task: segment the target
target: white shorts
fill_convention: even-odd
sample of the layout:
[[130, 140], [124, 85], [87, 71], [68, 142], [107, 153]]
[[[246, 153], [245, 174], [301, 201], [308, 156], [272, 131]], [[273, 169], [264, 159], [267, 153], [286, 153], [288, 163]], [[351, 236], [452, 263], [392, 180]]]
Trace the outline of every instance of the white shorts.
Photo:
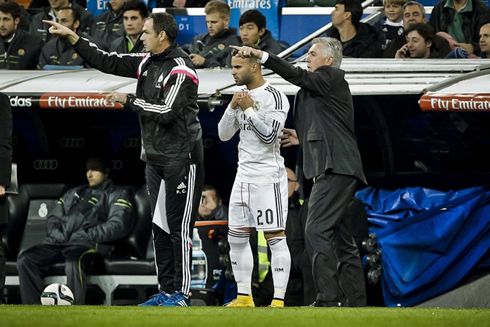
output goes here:
[[255, 228], [260, 231], [276, 231], [285, 230], [288, 211], [288, 198], [287, 173], [286, 177], [281, 179], [281, 183], [267, 184], [260, 184], [246, 183], [235, 181], [232, 190], [229, 206], [229, 228]]

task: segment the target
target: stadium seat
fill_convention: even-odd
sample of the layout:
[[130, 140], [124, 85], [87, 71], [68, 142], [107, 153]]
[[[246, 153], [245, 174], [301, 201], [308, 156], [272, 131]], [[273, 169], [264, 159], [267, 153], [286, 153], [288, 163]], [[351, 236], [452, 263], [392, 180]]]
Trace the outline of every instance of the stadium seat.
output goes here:
[[2, 235], [2, 242], [4, 246], [7, 260], [7, 276], [13, 275], [17, 275], [16, 261], [18, 254], [24, 250], [42, 242], [46, 234], [46, 218], [58, 200], [69, 187], [67, 184], [24, 184], [19, 186], [19, 194], [15, 195], [9, 196], [9, 220]]

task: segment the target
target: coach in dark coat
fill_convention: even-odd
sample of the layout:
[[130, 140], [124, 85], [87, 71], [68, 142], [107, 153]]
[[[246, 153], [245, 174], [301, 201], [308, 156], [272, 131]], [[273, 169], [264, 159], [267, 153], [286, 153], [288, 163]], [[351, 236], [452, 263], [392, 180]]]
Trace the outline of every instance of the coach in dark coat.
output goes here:
[[[4, 250], [1, 241], [2, 238], [1, 231], [1, 226], [7, 223], [8, 215], [8, 205], [5, 193], [5, 189], [10, 186], [11, 176], [12, 146], [12, 115], [9, 98], [6, 94], [0, 93], [0, 295], [3, 294], [3, 289], [5, 281], [5, 264], [6, 260]], [[1, 296], [0, 298], [0, 304], [1, 302]]]
[[285, 146], [299, 144], [303, 151], [303, 169], [305, 177], [315, 181], [310, 195], [305, 235], [308, 252], [312, 262], [313, 278], [318, 292], [314, 306], [366, 306], [365, 286], [362, 266], [357, 247], [351, 233], [346, 216], [348, 205], [353, 199], [356, 188], [366, 184], [354, 130], [354, 112], [351, 93], [343, 70], [339, 69], [342, 58], [342, 46], [339, 40], [331, 38], [318, 38], [313, 40], [307, 60], [308, 71], [297, 67], [274, 55], [247, 47], [233, 47], [243, 56], [257, 56], [266, 68], [270, 69], [288, 81], [300, 87], [295, 101], [294, 118], [296, 130], [285, 129], [280, 141]]

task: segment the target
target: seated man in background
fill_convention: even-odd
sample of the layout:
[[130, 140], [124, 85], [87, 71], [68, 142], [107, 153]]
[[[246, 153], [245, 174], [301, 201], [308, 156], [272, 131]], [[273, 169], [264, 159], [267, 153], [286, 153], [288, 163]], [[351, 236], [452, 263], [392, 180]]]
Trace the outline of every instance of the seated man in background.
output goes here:
[[[25, 6], [19, 5], [20, 13], [20, 21], [17, 27], [17, 28], [25, 31], [28, 32], [30, 27], [30, 16], [29, 14], [24, 7]], [[0, 0], [0, 4], [7, 2], [12, 2], [17, 3], [13, 0]]]
[[193, 63], [196, 68], [202, 68], [225, 67], [229, 65], [231, 61], [230, 55], [231, 51], [228, 45], [238, 45], [239, 41], [235, 28], [229, 28], [230, 17], [231, 13], [229, 5], [225, 2], [217, 0], [212, 0], [205, 5], [206, 21], [208, 32], [195, 36], [189, 48], [190, 56]]
[[481, 51], [480, 53], [480, 57], [483, 58], [490, 58], [490, 24], [484, 24], [480, 29], [480, 34], [479, 32], [480, 38], [479, 43]]
[[38, 37], [18, 28], [20, 21], [20, 6], [14, 2], [5, 2], [0, 5], [0, 69], [35, 69], [43, 44], [42, 40]]
[[270, 53], [279, 54], [283, 50], [280, 44], [272, 36], [271, 32], [266, 29], [266, 18], [260, 11], [252, 9], [245, 12], [240, 16], [239, 23], [239, 32], [242, 43], [247, 43], [256, 45], [262, 50]]
[[123, 10], [123, 19], [125, 35], [113, 40], [109, 48], [109, 52], [126, 53], [136, 53], [144, 51], [144, 46], [140, 38], [145, 20], [148, 16], [148, 10], [146, 5], [142, 1], [136, 0], [129, 0], [126, 4]]
[[[424, 5], [415, 1], [408, 1], [403, 7], [403, 21], [405, 32], [394, 39], [388, 44], [383, 54], [383, 58], [394, 58], [398, 50], [407, 43], [407, 34], [406, 32], [410, 25], [421, 23], [427, 24], [427, 19]], [[450, 45], [447, 39], [436, 34], [434, 47], [438, 54], [438, 58], [445, 58], [451, 51]]]
[[490, 10], [486, 4], [476, 0], [442, 0], [435, 5], [430, 16], [429, 23], [434, 29], [436, 33], [441, 32], [446, 32], [459, 43], [456, 45], [465, 49], [470, 54], [479, 55], [480, 51], [479, 46], [479, 33], [480, 27], [487, 23], [490, 23]]
[[363, 13], [363, 9], [360, 0], [338, 0], [332, 13], [332, 24], [335, 28], [327, 34], [332, 37], [338, 39], [342, 44], [344, 57], [363, 58], [376, 58], [381, 57], [381, 48], [375, 28], [371, 25], [359, 22]]
[[407, 37], [407, 44], [403, 45], [396, 53], [395, 58], [399, 59], [408, 58], [417, 59], [439, 58], [437, 51], [435, 48], [435, 34], [431, 26], [427, 24], [421, 23], [410, 25], [406, 31]]
[[[43, 46], [37, 67], [39, 69], [43, 69], [46, 65], [63, 66], [84, 66], [85, 62], [83, 58], [79, 56], [71, 44], [66, 38], [57, 37], [50, 40]], [[80, 24], [80, 16], [77, 10], [76, 10], [71, 7], [66, 7], [60, 9], [57, 13], [57, 22], [67, 27], [76, 33], [78, 32], [78, 28]]]
[[90, 30], [90, 34], [100, 49], [109, 50], [112, 41], [124, 35], [123, 20], [123, 14], [126, 0], [111, 0], [107, 2], [108, 10], [98, 15], [95, 20]]
[[77, 30], [81, 33], [89, 31], [94, 21], [93, 14], [88, 11], [83, 7], [69, 0], [49, 0], [50, 6], [48, 7], [43, 7], [41, 12], [31, 17], [30, 33], [34, 34], [40, 37], [44, 43], [45, 43], [52, 39], [53, 35], [48, 32], [50, 25], [41, 21], [45, 20], [50, 20], [56, 23], [56, 13], [62, 8], [71, 7], [78, 11], [80, 18], [80, 25]]
[[210, 185], [204, 185], [202, 193], [202, 201], [198, 209], [198, 220], [228, 220], [228, 210], [227, 206], [223, 205], [222, 199], [216, 188]]
[[48, 271], [50, 267], [56, 263], [64, 262], [67, 279], [67, 284], [74, 294], [74, 304], [84, 304], [86, 288], [85, 277], [85, 272], [91, 262], [101, 256], [107, 255], [112, 247], [112, 243], [128, 235], [133, 225], [133, 211], [130, 196], [124, 188], [115, 185], [108, 177], [110, 170], [101, 158], [90, 158], [86, 164], [86, 173], [88, 184], [68, 190], [58, 202], [47, 219], [46, 237], [43, 243], [32, 247], [20, 253], [17, 262], [17, 266], [19, 274], [20, 291], [23, 304], [39, 304], [43, 286], [43, 277]]

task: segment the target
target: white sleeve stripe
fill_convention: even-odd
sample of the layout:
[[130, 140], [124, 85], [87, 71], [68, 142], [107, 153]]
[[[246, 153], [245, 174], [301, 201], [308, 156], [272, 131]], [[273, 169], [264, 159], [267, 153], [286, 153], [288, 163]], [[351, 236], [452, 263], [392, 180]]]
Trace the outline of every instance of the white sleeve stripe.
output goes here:
[[141, 99], [137, 98], [134, 102], [134, 105], [141, 107], [143, 110], [148, 111], [160, 113], [162, 114], [171, 111], [171, 107], [170, 109], [167, 105], [158, 105], [149, 103]]
[[171, 86], [169, 93], [166, 99], [166, 104], [171, 108], [179, 92], [181, 86], [185, 79], [185, 75], [181, 74], [178, 74], [176, 83]]

